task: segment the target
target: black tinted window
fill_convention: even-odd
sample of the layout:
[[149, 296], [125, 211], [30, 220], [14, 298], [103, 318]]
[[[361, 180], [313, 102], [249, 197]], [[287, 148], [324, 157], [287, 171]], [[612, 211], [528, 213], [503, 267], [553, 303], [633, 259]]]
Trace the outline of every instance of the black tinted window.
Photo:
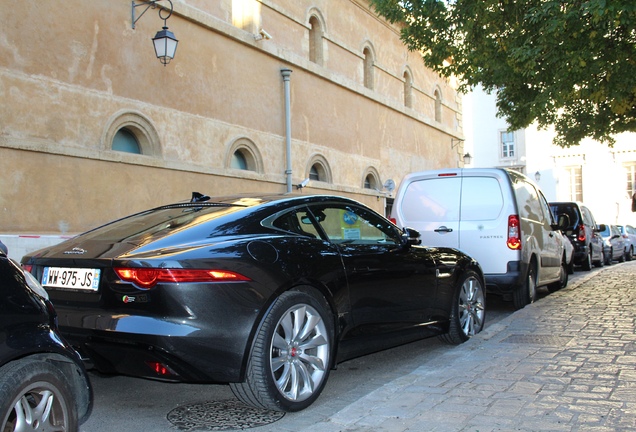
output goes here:
[[[122, 240], [133, 241], [146, 241], [154, 237], [167, 235], [171, 233], [202, 224], [241, 209], [243, 207], [227, 206], [194, 207], [193, 206], [157, 209], [130, 216], [111, 223], [85, 234], [85, 238], [108, 241], [118, 241]], [[213, 231], [215, 225], [209, 225], [208, 230]]]

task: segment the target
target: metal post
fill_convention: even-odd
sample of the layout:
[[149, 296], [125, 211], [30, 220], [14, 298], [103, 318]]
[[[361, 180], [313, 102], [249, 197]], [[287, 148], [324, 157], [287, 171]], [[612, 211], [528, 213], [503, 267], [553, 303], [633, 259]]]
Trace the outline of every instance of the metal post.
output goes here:
[[285, 104], [285, 123], [286, 145], [286, 171], [287, 193], [292, 193], [292, 169], [291, 146], [291, 123], [290, 92], [290, 78], [292, 71], [291, 69], [281, 69], [284, 84]]

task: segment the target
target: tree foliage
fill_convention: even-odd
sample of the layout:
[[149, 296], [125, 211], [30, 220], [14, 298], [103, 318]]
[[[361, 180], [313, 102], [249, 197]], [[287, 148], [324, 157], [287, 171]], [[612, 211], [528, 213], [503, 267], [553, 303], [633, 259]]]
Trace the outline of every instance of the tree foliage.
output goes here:
[[636, 0], [626, 0], [370, 0], [377, 12], [391, 22], [401, 24], [401, 38], [409, 49], [421, 52], [425, 64], [443, 76], [455, 76], [461, 81], [460, 91], [466, 91], [480, 83], [487, 92], [496, 91], [499, 115], [506, 118], [511, 130], [524, 128], [535, 122], [543, 128], [553, 125], [557, 134], [554, 143], [564, 147], [578, 144], [586, 136], [613, 146], [613, 134], [636, 130]]

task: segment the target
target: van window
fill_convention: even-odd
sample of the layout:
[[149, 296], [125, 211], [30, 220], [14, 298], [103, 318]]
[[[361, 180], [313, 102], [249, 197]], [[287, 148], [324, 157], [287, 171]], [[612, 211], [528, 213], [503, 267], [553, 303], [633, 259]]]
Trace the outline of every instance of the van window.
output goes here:
[[522, 211], [527, 218], [534, 221], [542, 223], [544, 222], [544, 216], [536, 189], [530, 184], [524, 181], [515, 181], [514, 186], [516, 193], [518, 207], [520, 212]]
[[404, 194], [402, 208], [404, 223], [433, 221], [446, 222], [459, 220], [459, 210], [461, 183], [461, 178], [457, 177], [444, 177], [417, 181], [409, 184]]
[[462, 221], [496, 220], [499, 216], [504, 206], [503, 194], [499, 183], [496, 178], [488, 177], [464, 177], [461, 201], [462, 205], [461, 212]]

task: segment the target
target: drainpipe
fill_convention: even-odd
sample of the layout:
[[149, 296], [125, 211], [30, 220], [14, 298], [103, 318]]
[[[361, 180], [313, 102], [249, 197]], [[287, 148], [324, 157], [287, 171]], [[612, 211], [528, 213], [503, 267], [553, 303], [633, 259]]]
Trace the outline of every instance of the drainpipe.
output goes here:
[[287, 193], [292, 193], [292, 170], [291, 147], [291, 122], [290, 99], [290, 78], [292, 71], [291, 69], [281, 69], [284, 84], [285, 104], [285, 123], [286, 145], [286, 171]]

